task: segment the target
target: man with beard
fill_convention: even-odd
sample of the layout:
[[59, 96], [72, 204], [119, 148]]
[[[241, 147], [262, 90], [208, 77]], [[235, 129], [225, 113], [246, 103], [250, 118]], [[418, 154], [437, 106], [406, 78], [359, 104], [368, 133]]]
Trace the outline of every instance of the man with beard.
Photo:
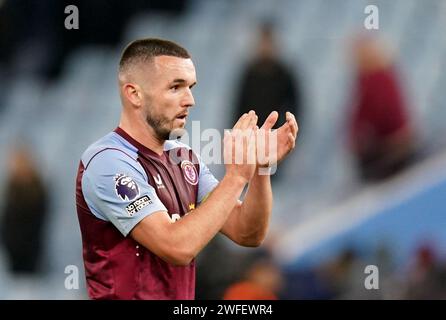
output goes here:
[[[195, 257], [217, 233], [221, 232], [239, 245], [251, 247], [259, 246], [265, 237], [272, 208], [272, 194], [269, 176], [256, 174], [258, 168], [274, 165], [283, 158], [294, 148], [297, 131], [297, 125], [293, 115], [288, 112], [285, 124], [277, 130], [277, 148], [275, 155], [267, 154], [267, 160], [257, 159], [256, 140], [260, 131], [269, 132], [277, 120], [278, 112], [273, 112], [261, 128], [257, 128], [257, 117], [252, 110], [240, 118], [231, 132], [225, 134], [223, 148], [226, 174], [219, 183], [200, 158], [188, 146], [170, 138], [176, 132], [183, 129], [190, 109], [195, 103], [191, 90], [196, 83], [195, 69], [187, 50], [172, 42], [158, 39], [141, 39], [128, 44], [122, 55], [118, 73], [122, 109], [121, 120], [117, 128], [87, 148], [82, 156], [78, 171], [76, 193], [77, 210], [83, 242], [83, 255], [89, 296], [93, 299], [195, 299]], [[243, 202], [238, 200], [247, 183], [249, 188]]]

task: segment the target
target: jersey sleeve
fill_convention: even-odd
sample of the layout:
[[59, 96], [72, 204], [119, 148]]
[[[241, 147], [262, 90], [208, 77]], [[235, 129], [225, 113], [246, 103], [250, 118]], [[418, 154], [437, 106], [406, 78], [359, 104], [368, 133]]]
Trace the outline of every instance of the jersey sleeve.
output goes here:
[[145, 217], [157, 211], [168, 211], [158, 197], [155, 190], [149, 183], [144, 170], [137, 160], [123, 152], [118, 150], [105, 150], [95, 156], [86, 167], [82, 180], [82, 188], [85, 200], [91, 211], [97, 218], [111, 222], [125, 237]]
[[218, 184], [219, 182], [214, 176], [207, 166], [201, 159], [198, 155], [197, 157], [199, 160], [200, 169], [198, 185], [198, 193], [197, 202], [198, 204], [202, 203]]

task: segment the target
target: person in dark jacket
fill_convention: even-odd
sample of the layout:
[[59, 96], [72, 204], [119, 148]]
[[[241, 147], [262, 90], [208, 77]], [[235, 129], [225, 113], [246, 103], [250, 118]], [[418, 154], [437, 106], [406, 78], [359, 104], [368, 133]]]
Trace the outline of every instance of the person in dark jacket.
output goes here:
[[4, 249], [9, 262], [9, 268], [12, 273], [17, 274], [35, 274], [39, 272], [39, 265], [41, 261], [42, 251], [43, 230], [46, 220], [48, 208], [48, 193], [44, 182], [36, 166], [33, 161], [29, 151], [26, 148], [22, 147], [13, 151], [10, 156], [9, 167], [9, 175], [7, 179], [5, 190], [5, 198], [1, 223], [1, 238]]

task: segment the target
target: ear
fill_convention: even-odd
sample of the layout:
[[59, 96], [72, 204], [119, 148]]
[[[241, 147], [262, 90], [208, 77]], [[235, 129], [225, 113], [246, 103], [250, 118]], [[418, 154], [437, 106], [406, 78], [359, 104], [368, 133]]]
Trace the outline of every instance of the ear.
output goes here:
[[125, 83], [122, 87], [123, 93], [126, 99], [130, 101], [132, 105], [138, 106], [138, 107], [142, 105], [142, 96], [141, 89], [138, 85], [131, 83]]

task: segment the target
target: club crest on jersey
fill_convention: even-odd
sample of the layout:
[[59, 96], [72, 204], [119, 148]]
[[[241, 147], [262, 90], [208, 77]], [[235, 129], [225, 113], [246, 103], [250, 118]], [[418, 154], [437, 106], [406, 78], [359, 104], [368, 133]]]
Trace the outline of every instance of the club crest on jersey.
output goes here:
[[183, 160], [181, 163], [181, 168], [183, 172], [183, 174], [187, 182], [192, 185], [196, 185], [198, 182], [198, 174], [196, 168], [193, 164], [193, 163], [187, 160]]
[[130, 177], [124, 174], [118, 174], [114, 176], [115, 184], [115, 191], [118, 197], [119, 197], [124, 201], [129, 201], [133, 200], [138, 196], [140, 195], [140, 191], [138, 186], [136, 182]]

